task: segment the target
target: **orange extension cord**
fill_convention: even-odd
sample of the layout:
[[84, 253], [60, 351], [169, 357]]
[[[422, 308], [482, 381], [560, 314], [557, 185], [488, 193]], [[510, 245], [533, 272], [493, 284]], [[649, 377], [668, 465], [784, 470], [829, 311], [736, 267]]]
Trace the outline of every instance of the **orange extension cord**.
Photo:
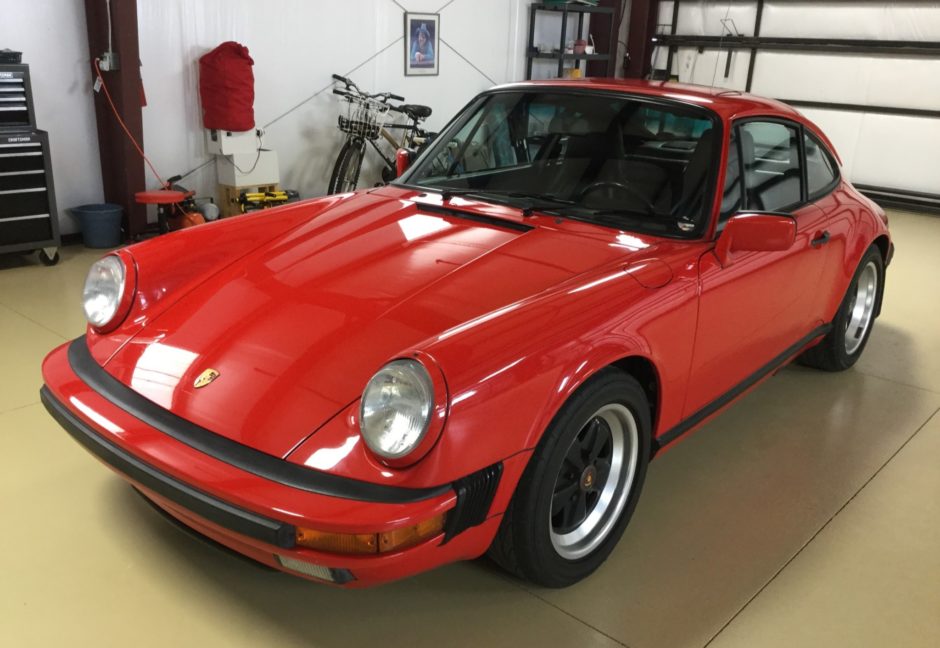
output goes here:
[[98, 79], [104, 92], [106, 98], [119, 124], [138, 152], [147, 164], [155, 177], [159, 182], [162, 189], [169, 189], [168, 184], [164, 181], [129, 130], [116, 108], [100, 70], [99, 65], [99, 59], [95, 58], [93, 62]]
[[[117, 110], [101, 73], [99, 66], [99, 59], [95, 58], [93, 62], [97, 76], [112, 111], [119, 124], [136, 149], [160, 184], [161, 189], [168, 190], [172, 187], [168, 183], [164, 181], [149, 158], [147, 157], [142, 148], [131, 133]], [[180, 203], [174, 203], [173, 207], [182, 217], [186, 217], [186, 213], [183, 209]]]

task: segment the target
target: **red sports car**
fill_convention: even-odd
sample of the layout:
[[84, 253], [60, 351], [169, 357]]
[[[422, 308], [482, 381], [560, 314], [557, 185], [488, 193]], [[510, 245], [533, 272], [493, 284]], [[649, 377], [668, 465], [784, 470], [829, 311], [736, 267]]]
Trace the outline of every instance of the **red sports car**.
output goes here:
[[377, 584], [489, 552], [500, 565], [546, 587], [570, 585], [595, 571], [617, 544], [638, 501], [649, 460], [793, 358], [827, 371], [847, 369], [860, 357], [879, 311], [892, 248], [884, 212], [842, 178], [834, 148], [816, 126], [785, 104], [733, 92], [670, 84], [591, 80], [506, 85], [483, 93], [469, 103], [397, 180], [382, 188], [329, 196], [167, 235], [111, 253], [92, 266], [83, 292], [88, 332], [45, 359], [42, 398], [49, 411], [75, 439], [176, 520], [242, 554], [294, 574], [349, 587]]

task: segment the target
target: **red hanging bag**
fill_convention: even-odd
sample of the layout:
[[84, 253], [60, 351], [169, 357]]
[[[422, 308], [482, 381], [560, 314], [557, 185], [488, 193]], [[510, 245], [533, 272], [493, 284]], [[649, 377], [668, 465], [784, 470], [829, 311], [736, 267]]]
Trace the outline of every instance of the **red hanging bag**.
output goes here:
[[220, 45], [200, 58], [199, 62], [200, 72], [199, 84], [203, 115], [204, 128], [231, 131], [249, 131], [255, 127], [253, 108], [254, 94], [253, 61], [249, 54], [247, 47], [230, 40]]

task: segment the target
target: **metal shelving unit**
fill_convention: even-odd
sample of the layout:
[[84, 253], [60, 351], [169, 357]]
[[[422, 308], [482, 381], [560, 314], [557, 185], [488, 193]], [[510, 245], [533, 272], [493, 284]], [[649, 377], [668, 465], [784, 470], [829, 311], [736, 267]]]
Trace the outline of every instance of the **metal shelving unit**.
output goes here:
[[[607, 67], [606, 76], [614, 76], [613, 60], [609, 53], [579, 54], [564, 53], [565, 46], [568, 39], [568, 20], [572, 15], [577, 16], [577, 29], [575, 39], [580, 39], [584, 37], [584, 15], [597, 14], [610, 16], [610, 34], [609, 43], [616, 45], [614, 13], [614, 8], [575, 4], [555, 4], [533, 3], [530, 8], [529, 32], [527, 50], [527, 68], [526, 79], [532, 79], [533, 62], [538, 59], [558, 60], [557, 73], [558, 78], [563, 77], [565, 61], [575, 61], [579, 67], [581, 61], [607, 61]], [[536, 15], [540, 12], [562, 13], [562, 24], [559, 42], [559, 48], [557, 52], [538, 52], [534, 42]]]

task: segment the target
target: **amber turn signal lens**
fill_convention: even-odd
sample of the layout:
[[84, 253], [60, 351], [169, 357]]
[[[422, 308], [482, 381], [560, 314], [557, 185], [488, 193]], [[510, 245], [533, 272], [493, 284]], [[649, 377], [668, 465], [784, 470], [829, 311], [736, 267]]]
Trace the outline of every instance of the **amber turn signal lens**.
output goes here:
[[378, 534], [379, 551], [384, 553], [398, 550], [413, 546], [442, 532], [444, 525], [445, 515], [441, 514], [412, 526], [401, 528]]
[[296, 545], [324, 552], [347, 554], [371, 554], [391, 552], [416, 545], [443, 532], [446, 514], [441, 514], [432, 518], [411, 526], [376, 534], [350, 534], [332, 533], [299, 527], [296, 531]]
[[377, 545], [376, 534], [345, 534], [331, 533], [297, 527], [296, 534], [296, 541], [298, 545], [325, 552], [349, 554], [368, 554], [377, 552]]

